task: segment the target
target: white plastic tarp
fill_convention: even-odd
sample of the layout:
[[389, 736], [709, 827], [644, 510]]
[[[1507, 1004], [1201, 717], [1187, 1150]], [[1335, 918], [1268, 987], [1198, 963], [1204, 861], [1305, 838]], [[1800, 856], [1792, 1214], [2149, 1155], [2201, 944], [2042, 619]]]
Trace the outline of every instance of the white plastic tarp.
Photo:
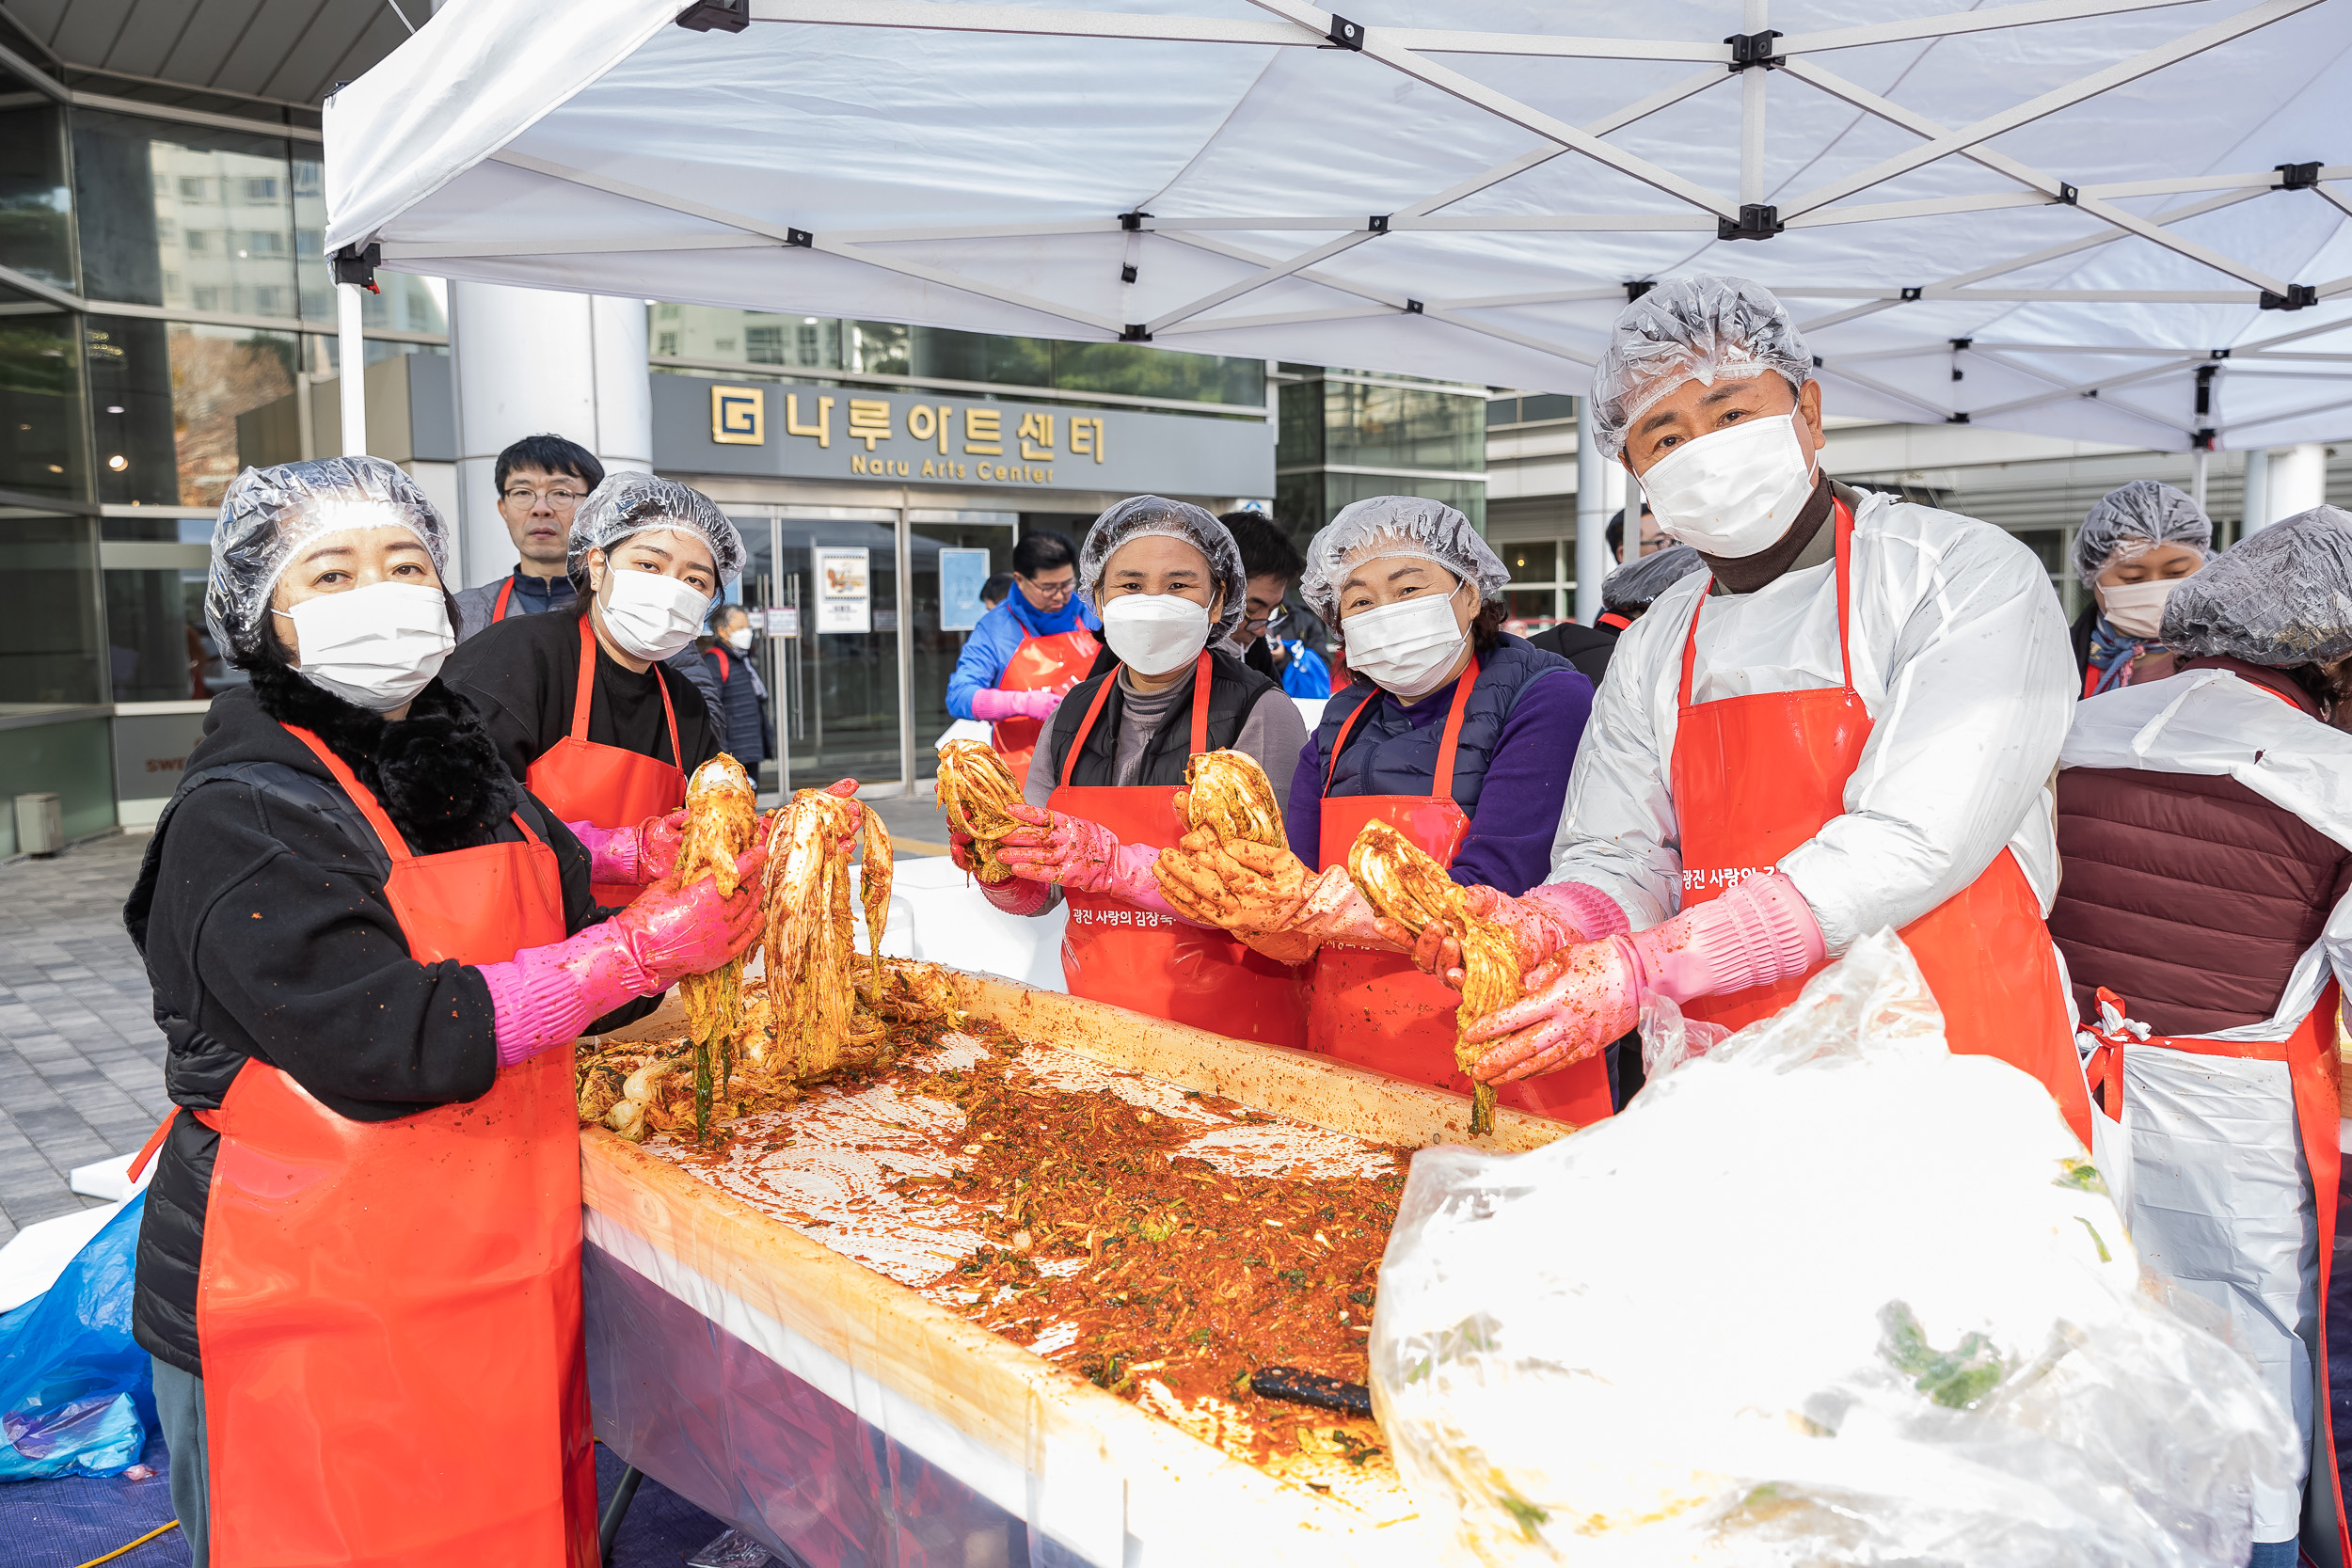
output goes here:
[[[1128, 0], [1088, 12], [941, 0], [751, 0], [743, 31], [676, 26], [677, 0], [456, 0], [326, 110], [330, 247], [380, 241], [385, 267], [546, 287], [1061, 339], [1149, 341], [1164, 348], [1377, 369], [1472, 383], [1581, 392], [1629, 284], [1700, 269], [1753, 277], [1789, 298], [1820, 361], [1833, 413], [1978, 423], [2155, 449], [2269, 447], [2352, 433], [2352, 10], [2348, 0], [2040, 0], [1950, 13], [1956, 0], [1661, 0], [1638, 8], [1580, 0], [1343, 0], [1340, 16], [1293, 0]], [[1720, 238], [1743, 220], [1771, 238]]]

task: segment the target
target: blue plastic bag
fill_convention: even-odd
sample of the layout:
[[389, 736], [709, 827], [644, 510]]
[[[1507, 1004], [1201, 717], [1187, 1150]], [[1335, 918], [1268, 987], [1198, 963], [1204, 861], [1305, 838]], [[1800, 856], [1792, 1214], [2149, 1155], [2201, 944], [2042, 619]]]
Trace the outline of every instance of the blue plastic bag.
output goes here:
[[0, 1318], [0, 1481], [72, 1476], [111, 1477], [137, 1463], [155, 1426], [151, 1354], [134, 1342], [131, 1330], [136, 1246], [146, 1195], [135, 1194], [80, 1251], [46, 1292]]

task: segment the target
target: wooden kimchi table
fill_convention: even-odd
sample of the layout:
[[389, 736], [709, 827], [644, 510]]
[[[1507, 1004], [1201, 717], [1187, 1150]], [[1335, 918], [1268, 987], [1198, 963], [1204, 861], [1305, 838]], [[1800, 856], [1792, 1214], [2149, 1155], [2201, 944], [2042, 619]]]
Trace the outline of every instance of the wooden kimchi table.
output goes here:
[[[1381, 1521], [1263, 1472], [835, 1251], [651, 1151], [593, 1128], [582, 1133], [588, 1365], [597, 1435], [624, 1460], [798, 1563], [982, 1568], [1060, 1565], [1426, 1562], [1433, 1555], [1409, 1516]], [[1112, 1067], [1384, 1145], [1467, 1144], [1468, 1101], [1401, 1080], [981, 975], [957, 974], [965, 1010], [1019, 1037], [1069, 1049]], [[1481, 1146], [1501, 1152], [1532, 1148], [1561, 1135], [1566, 1125], [1505, 1110]], [[624, 1033], [650, 1038], [677, 1031], [659, 1014]]]

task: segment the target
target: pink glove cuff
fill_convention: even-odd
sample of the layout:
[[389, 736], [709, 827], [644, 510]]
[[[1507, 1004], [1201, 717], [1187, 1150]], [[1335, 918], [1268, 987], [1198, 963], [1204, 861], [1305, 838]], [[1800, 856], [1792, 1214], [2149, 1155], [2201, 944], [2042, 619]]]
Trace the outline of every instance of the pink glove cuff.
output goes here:
[[1584, 941], [1597, 941], [1612, 936], [1629, 935], [1629, 922], [1622, 907], [1613, 897], [1587, 884], [1573, 882], [1546, 882], [1530, 889], [1522, 896], [1524, 902], [1543, 904]]
[[584, 821], [565, 824], [592, 856], [591, 879], [596, 883], [639, 885], [639, 833], [635, 826], [608, 830]]
[[1193, 924], [1176, 911], [1161, 893], [1153, 869], [1161, 850], [1140, 843], [1118, 845], [1110, 865], [1094, 888], [1088, 890], [1117, 896], [1144, 910]]
[[501, 1066], [511, 1066], [576, 1037], [588, 1022], [626, 1002], [660, 989], [599, 927], [591, 927], [564, 942], [518, 952], [512, 960], [478, 966], [492, 998], [498, 1055]]
[[1024, 715], [1019, 700], [1020, 693], [1003, 689], [984, 689], [974, 692], [972, 703], [975, 719], [991, 722]]
[[1016, 877], [1001, 883], [980, 883], [981, 891], [992, 906], [1008, 913], [1025, 917], [1037, 915], [1044, 910], [1050, 900], [1052, 888], [1047, 882], [1030, 880]]
[[1804, 976], [1824, 960], [1825, 945], [1818, 922], [1805, 899], [1788, 876], [1776, 874], [1744, 879], [1715, 899], [1687, 911], [1632, 939], [1645, 988], [1680, 1002], [1700, 996], [1726, 994]]

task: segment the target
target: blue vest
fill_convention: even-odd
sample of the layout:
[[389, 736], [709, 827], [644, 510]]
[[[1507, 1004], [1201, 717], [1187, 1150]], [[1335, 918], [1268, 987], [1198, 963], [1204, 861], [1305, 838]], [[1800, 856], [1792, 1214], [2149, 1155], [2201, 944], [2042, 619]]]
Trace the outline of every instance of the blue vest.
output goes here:
[[[1332, 746], [1343, 723], [1368, 695], [1376, 705], [1351, 730], [1327, 795], [1431, 795], [1452, 688], [1447, 687], [1421, 700], [1438, 708], [1437, 720], [1414, 728], [1397, 699], [1361, 678], [1330, 699], [1315, 736], [1318, 766], [1328, 772]], [[1488, 763], [1505, 722], [1528, 684], [1549, 670], [1574, 668], [1564, 657], [1536, 648], [1523, 639], [1503, 633], [1495, 648], [1482, 657], [1481, 668], [1468, 702], [1458, 740], [1452, 786], [1453, 797], [1467, 814], [1475, 814]]]

